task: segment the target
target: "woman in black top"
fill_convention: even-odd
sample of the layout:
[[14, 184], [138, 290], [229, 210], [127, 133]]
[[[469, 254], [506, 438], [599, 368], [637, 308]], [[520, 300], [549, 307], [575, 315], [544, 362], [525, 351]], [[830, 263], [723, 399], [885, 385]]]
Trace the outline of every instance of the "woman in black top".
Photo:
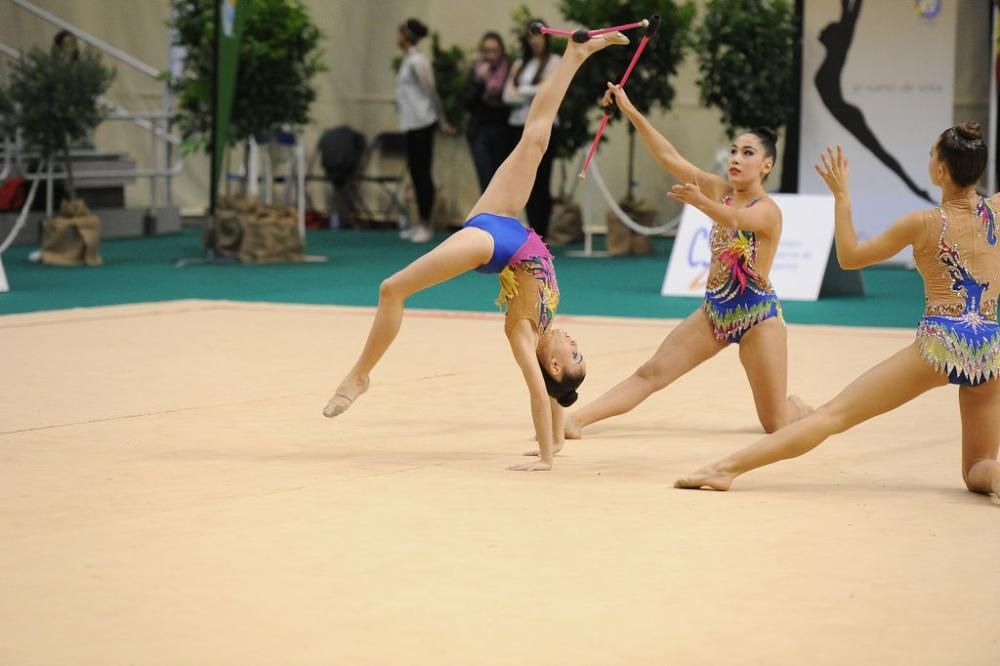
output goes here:
[[512, 140], [508, 120], [510, 108], [503, 100], [503, 89], [509, 73], [510, 64], [501, 35], [495, 32], [487, 32], [482, 37], [479, 46], [480, 56], [474, 63], [468, 75], [464, 95], [464, 104], [469, 113], [469, 119], [467, 135], [481, 190], [485, 190], [498, 167], [508, 155]]

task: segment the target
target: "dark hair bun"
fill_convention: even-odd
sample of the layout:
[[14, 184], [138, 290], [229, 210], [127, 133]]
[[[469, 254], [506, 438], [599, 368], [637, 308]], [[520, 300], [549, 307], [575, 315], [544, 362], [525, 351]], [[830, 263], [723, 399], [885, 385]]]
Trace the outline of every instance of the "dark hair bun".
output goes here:
[[982, 132], [980, 123], [973, 121], [966, 121], [955, 126], [955, 131], [958, 136], [967, 141], [982, 141]]
[[768, 127], [757, 127], [751, 132], [768, 141], [772, 144], [776, 144], [778, 139], [778, 133], [774, 130]]
[[578, 393], [574, 390], [573, 390], [557, 398], [557, 403], [564, 407], [569, 407], [577, 401], [579, 397]]
[[427, 26], [417, 19], [411, 18], [406, 21], [405, 26], [414, 37], [418, 39], [421, 39], [428, 35], [429, 30]]

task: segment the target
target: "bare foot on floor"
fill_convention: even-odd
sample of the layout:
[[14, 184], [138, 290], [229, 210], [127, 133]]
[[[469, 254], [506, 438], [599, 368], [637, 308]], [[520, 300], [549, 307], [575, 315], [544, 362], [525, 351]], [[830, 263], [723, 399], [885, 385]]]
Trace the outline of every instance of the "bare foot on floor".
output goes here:
[[719, 491], [728, 491], [732, 483], [733, 477], [729, 474], [718, 469], [714, 466], [709, 466], [701, 469], [691, 475], [678, 479], [674, 484], [674, 488], [687, 489], [696, 489], [707, 488]]
[[996, 504], [1000, 505], [1000, 480], [995, 480], [992, 486], [992, 492], [990, 496], [992, 501]]
[[789, 395], [788, 398], [789, 403], [796, 409], [797, 413], [795, 420], [799, 420], [807, 416], [813, 412], [815, 409], [806, 403], [798, 395]]
[[570, 415], [566, 415], [564, 423], [564, 437], [567, 439], [582, 439], [582, 427], [578, 425]]
[[357, 399], [368, 389], [369, 381], [367, 377], [363, 378], [357, 378], [348, 376], [340, 385], [337, 389], [334, 395], [328, 402], [323, 411], [324, 416], [328, 418], [333, 418], [347, 411]]

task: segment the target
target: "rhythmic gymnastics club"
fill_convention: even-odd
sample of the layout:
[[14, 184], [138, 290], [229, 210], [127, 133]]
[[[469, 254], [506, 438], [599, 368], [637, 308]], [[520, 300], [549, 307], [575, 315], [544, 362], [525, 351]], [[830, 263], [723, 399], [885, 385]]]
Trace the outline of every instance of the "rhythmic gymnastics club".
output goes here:
[[574, 31], [549, 28], [539, 21], [534, 22], [529, 25], [529, 32], [533, 35], [540, 35], [547, 34], [571, 38], [578, 43], [582, 43], [597, 36], [612, 32], [628, 30], [639, 27], [646, 28], [651, 24], [647, 18], [637, 22], [612, 27], [593, 30], [581, 29]]
[[[644, 50], [648, 42], [658, 29], [660, 22], [660, 17], [655, 15], [649, 20], [646, 32], [637, 49], [629, 65], [619, 83], [619, 87], [624, 87], [640, 56]], [[589, 151], [582, 170], [578, 177], [582, 180], [586, 178], [586, 173], [595, 153], [610, 117], [609, 112], [605, 111], [601, 122]]]

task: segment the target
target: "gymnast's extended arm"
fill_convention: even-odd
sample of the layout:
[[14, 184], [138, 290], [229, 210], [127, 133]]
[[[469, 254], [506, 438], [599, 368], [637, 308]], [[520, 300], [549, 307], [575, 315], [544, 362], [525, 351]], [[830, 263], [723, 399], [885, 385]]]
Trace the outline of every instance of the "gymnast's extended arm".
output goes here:
[[654, 127], [650, 121], [637, 110], [621, 87], [610, 83], [601, 104], [607, 108], [613, 101], [628, 118], [652, 155], [662, 167], [679, 181], [684, 182], [698, 181], [705, 192], [711, 199], [719, 199], [732, 188], [726, 181], [715, 175], [698, 168], [680, 154], [676, 147]]
[[539, 460], [511, 468], [521, 471], [545, 471], [551, 469], [554, 455], [553, 438], [553, 412], [536, 352], [538, 341], [538, 336], [530, 320], [524, 319], [516, 323], [509, 337], [511, 348], [516, 361], [522, 372], [529, 392], [532, 418], [540, 453]]
[[859, 243], [853, 223], [851, 202], [848, 185], [849, 175], [849, 163], [842, 149], [839, 145], [835, 153], [830, 146], [821, 157], [822, 165], [814, 167], [835, 197], [835, 244], [839, 265], [845, 269], [858, 269], [884, 261], [892, 257], [909, 245], [919, 244], [925, 231], [923, 213], [919, 211], [908, 214], [895, 221], [884, 233]]

